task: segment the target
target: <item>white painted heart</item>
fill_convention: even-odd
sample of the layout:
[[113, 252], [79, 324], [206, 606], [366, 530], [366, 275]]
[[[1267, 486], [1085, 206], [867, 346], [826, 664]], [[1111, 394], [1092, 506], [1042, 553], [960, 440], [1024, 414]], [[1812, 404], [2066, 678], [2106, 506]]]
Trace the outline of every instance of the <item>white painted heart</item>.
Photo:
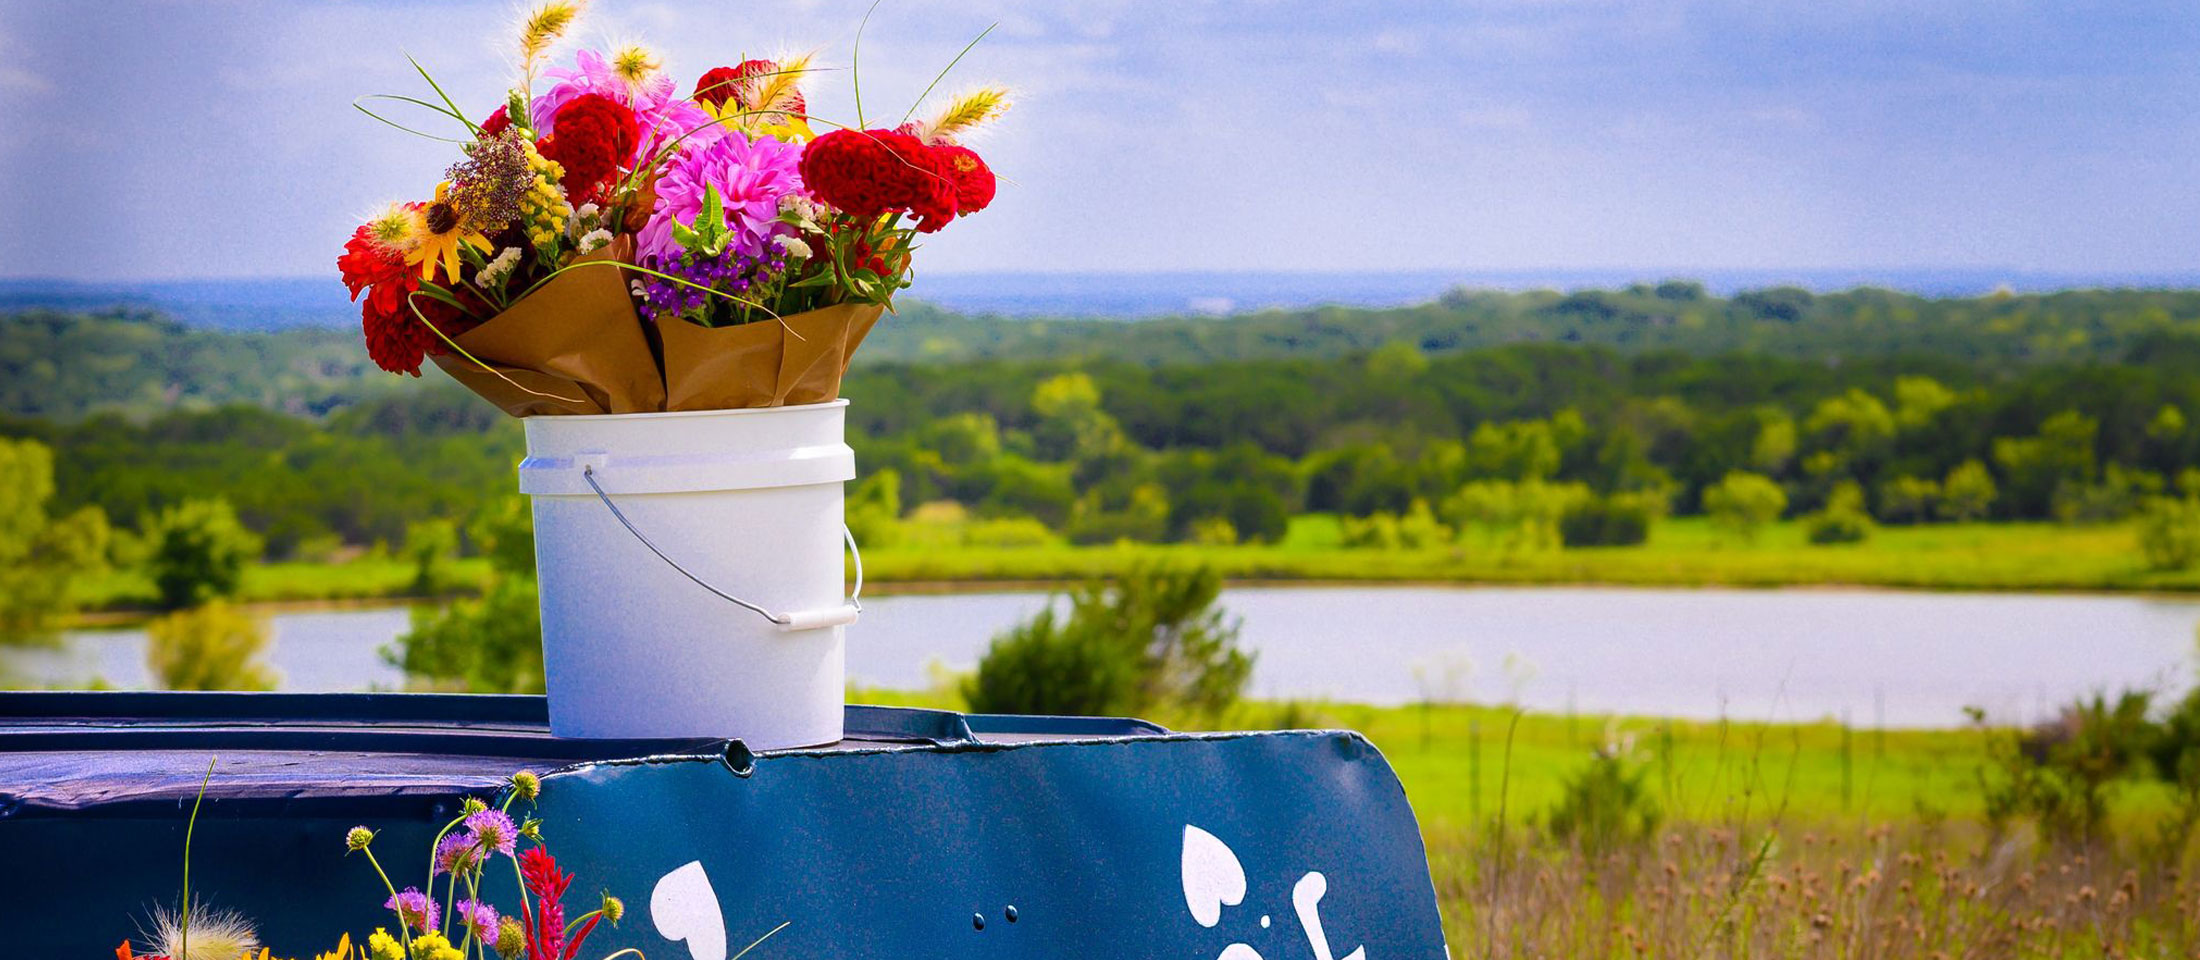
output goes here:
[[1222, 907], [1242, 904], [1247, 889], [1244, 869], [1234, 852], [1217, 837], [1193, 825], [1187, 824], [1184, 831], [1182, 854], [1182, 882], [1186, 904], [1192, 916], [1201, 926], [1212, 928], [1220, 922]]
[[652, 921], [661, 935], [667, 939], [686, 942], [691, 960], [727, 960], [726, 934], [720, 902], [700, 861], [692, 861], [664, 876], [655, 886], [650, 903]]

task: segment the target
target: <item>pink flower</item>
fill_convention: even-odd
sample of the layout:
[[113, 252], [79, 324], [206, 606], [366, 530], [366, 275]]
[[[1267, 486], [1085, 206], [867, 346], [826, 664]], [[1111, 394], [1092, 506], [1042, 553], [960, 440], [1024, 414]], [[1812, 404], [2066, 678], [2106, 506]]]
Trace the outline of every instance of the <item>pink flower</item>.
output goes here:
[[753, 141], [735, 133], [705, 147], [685, 151], [670, 162], [655, 184], [656, 200], [651, 217], [638, 234], [638, 254], [668, 262], [684, 251], [671, 235], [674, 223], [691, 226], [701, 212], [706, 186], [715, 186], [724, 208], [727, 226], [735, 233], [729, 250], [751, 259], [764, 258], [771, 236], [792, 232], [778, 221], [780, 198], [804, 189], [799, 169], [803, 148], [766, 136]]
[[538, 136], [553, 136], [556, 112], [565, 104], [586, 94], [598, 94], [632, 108], [641, 134], [633, 160], [638, 163], [656, 155], [662, 147], [676, 141], [685, 149], [707, 145], [724, 137], [726, 131], [697, 104], [680, 96], [673, 80], [661, 71], [636, 84], [624, 80], [601, 53], [584, 50], [576, 52], [576, 67], [547, 69], [544, 76], [557, 82], [530, 103], [529, 113]]

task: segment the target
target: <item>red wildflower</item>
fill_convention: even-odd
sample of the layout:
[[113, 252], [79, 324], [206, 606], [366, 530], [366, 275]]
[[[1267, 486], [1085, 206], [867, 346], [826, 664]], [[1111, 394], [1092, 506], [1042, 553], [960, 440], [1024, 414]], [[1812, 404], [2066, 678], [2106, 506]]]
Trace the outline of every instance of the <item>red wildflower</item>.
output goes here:
[[484, 135], [493, 136], [500, 134], [511, 126], [507, 106], [499, 106], [492, 114], [479, 125]]
[[887, 212], [907, 212], [916, 216], [920, 232], [935, 232], [956, 214], [955, 184], [942, 168], [942, 158], [912, 135], [894, 130], [836, 130], [812, 140], [805, 149], [800, 168], [805, 185], [822, 201], [859, 218], [871, 218]]
[[531, 915], [523, 908], [523, 922], [528, 960], [563, 960], [566, 950], [564, 933], [565, 917], [561, 900], [572, 878], [558, 868], [553, 857], [540, 846], [522, 852], [518, 859], [523, 880], [528, 890], [537, 900]]
[[992, 171], [975, 152], [957, 144], [939, 144], [929, 148], [938, 156], [942, 170], [953, 184], [957, 215], [966, 215], [980, 211], [989, 205], [996, 192], [996, 178]]
[[555, 133], [537, 144], [541, 155], [564, 166], [564, 186], [574, 206], [601, 201], [633, 154], [639, 141], [638, 123], [631, 108], [599, 94], [585, 94], [561, 106], [550, 125]]

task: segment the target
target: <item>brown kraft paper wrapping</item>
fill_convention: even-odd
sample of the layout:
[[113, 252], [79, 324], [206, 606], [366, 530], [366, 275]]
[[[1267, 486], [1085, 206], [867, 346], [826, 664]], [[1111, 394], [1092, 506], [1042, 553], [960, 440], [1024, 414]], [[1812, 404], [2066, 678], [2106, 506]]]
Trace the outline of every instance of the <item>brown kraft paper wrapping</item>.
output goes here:
[[842, 304], [769, 320], [712, 329], [671, 317], [659, 321], [657, 327], [663, 348], [664, 410], [677, 411], [770, 407], [828, 402], [838, 398], [840, 385], [853, 353], [883, 313], [882, 305]]
[[[613, 266], [571, 268], [483, 324], [452, 339], [491, 370], [453, 352], [431, 358], [451, 377], [513, 416], [655, 412], [666, 409], [665, 382], [645, 331], [627, 292], [625, 271]], [[629, 261], [632, 248], [631, 238], [621, 237], [608, 246], [574, 262]]]

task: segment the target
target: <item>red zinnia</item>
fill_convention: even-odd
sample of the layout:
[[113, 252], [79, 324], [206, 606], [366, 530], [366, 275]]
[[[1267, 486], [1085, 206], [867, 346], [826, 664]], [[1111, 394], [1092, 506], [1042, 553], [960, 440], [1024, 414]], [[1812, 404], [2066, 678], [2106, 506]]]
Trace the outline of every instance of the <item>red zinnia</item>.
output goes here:
[[406, 301], [418, 285], [417, 271], [408, 267], [400, 253], [372, 242], [368, 226], [361, 225], [347, 243], [338, 264], [343, 280], [356, 302], [364, 291], [367, 295], [361, 305], [362, 329], [370, 357], [382, 370], [419, 376], [419, 366], [429, 351], [440, 349], [439, 338], [413, 314]]
[[511, 126], [506, 106], [499, 106], [492, 114], [479, 125], [483, 133], [489, 136], [494, 136], [500, 134]]
[[573, 206], [600, 201], [632, 156], [639, 141], [638, 123], [631, 108], [598, 94], [585, 94], [559, 107], [550, 126], [555, 132], [538, 145], [541, 155], [564, 166], [564, 185]]
[[922, 232], [934, 232], [957, 214], [955, 182], [944, 171], [941, 158], [914, 136], [894, 130], [835, 130], [809, 142], [800, 163], [804, 184], [822, 201], [861, 219], [892, 211], [913, 213]]

